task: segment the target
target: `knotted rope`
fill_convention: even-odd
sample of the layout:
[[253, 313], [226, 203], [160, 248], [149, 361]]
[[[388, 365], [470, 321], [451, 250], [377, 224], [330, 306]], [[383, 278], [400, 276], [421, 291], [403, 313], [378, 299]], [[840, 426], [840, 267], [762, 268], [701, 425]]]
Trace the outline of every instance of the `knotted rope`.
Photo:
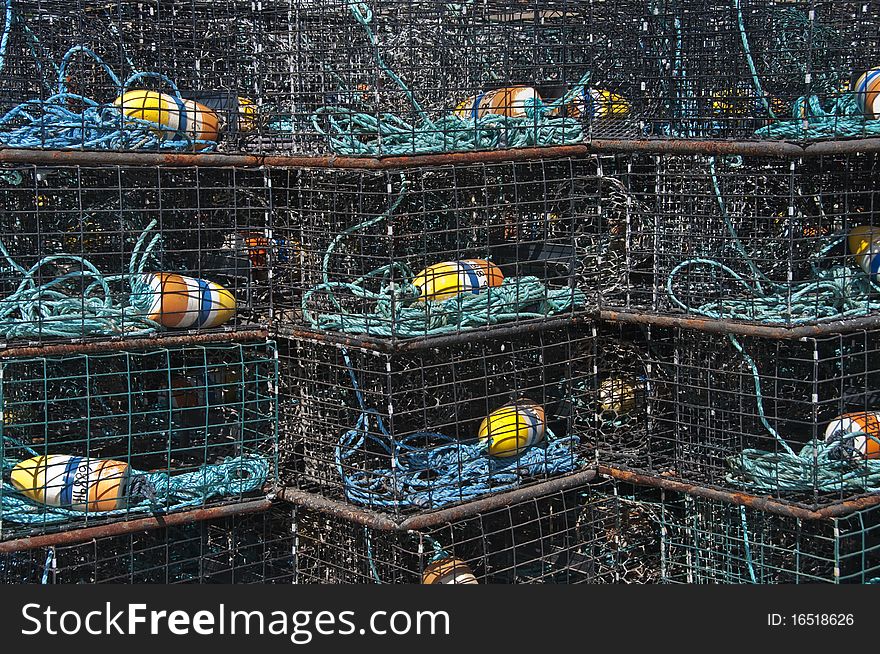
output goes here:
[[[412, 283], [415, 274], [406, 263], [396, 262], [380, 267], [350, 282], [331, 282], [328, 270], [330, 260], [339, 244], [347, 236], [391, 217], [400, 205], [408, 190], [408, 182], [404, 181], [401, 192], [386, 212], [348, 228], [339, 233], [327, 248], [322, 261], [322, 283], [303, 293], [301, 304], [304, 317], [313, 328], [379, 336], [413, 337], [449, 333], [472, 327], [489, 325], [519, 319], [543, 318], [586, 306], [586, 298], [580, 290], [571, 288], [549, 289], [535, 277], [529, 276], [505, 279], [500, 287], [483, 288], [478, 294], [461, 294], [442, 301], [418, 300], [420, 292]], [[335, 290], [345, 290], [360, 298], [374, 301], [377, 307], [370, 313], [356, 315], [344, 312], [335, 294]], [[318, 293], [326, 294], [338, 312], [314, 315], [308, 308], [312, 298]], [[371, 291], [364, 285], [374, 279], [382, 279], [378, 292]], [[399, 276], [400, 282], [392, 281], [395, 274]]]
[[[93, 264], [83, 257], [63, 254], [45, 256], [28, 269], [18, 264], [10, 255], [4, 243], [0, 240], [0, 256], [10, 268], [22, 277], [14, 292], [0, 300], [0, 332], [6, 339], [51, 337], [78, 338], [87, 335], [115, 336], [119, 335], [134, 336], [149, 334], [161, 329], [160, 325], [146, 317], [153, 299], [145, 269], [161, 239], [161, 235], [151, 233], [158, 221], [152, 220], [144, 230], [133, 247], [128, 273], [120, 275], [104, 275]], [[46, 266], [72, 263], [75, 269], [43, 282], [42, 271]], [[130, 290], [127, 300], [124, 304], [118, 304], [110, 285], [120, 281], [128, 282]]]
[[[166, 513], [200, 505], [213, 498], [239, 496], [259, 490], [267, 482], [270, 466], [266, 458], [257, 454], [247, 454], [237, 457], [229, 457], [218, 463], [207, 464], [194, 471], [175, 475], [165, 472], [145, 472], [132, 469], [128, 507], [109, 511], [77, 511], [39, 503], [28, 498], [9, 484], [5, 484], [0, 491], [0, 518], [7, 522], [26, 524], [56, 524], [87, 516], [94, 518], [124, 516], [139, 512]], [[4, 451], [0, 461], [4, 475], [9, 473], [17, 463], [9, 458], [9, 450], [19, 451], [30, 457], [39, 456], [38, 452], [4, 435]]]
[[451, 114], [432, 121], [403, 81], [385, 62], [379, 49], [377, 36], [371, 27], [372, 12], [365, 2], [349, 0], [348, 5], [353, 17], [364, 29], [374, 50], [374, 57], [379, 67], [401, 90], [419, 118], [419, 124], [411, 123], [391, 113], [372, 115], [337, 106], [320, 107], [312, 116], [312, 123], [317, 132], [327, 137], [331, 150], [336, 153], [351, 156], [399, 156], [505, 148], [570, 145], [583, 142], [584, 134], [580, 121], [552, 116], [559, 108], [572, 101], [576, 93], [589, 82], [590, 73], [585, 74], [566, 95], [548, 104], [534, 98], [524, 102], [525, 116], [511, 117], [496, 115], [464, 119]]
[[[518, 456], [501, 458], [488, 455], [488, 446], [484, 443], [460, 443], [456, 439], [434, 432], [418, 432], [399, 439], [392, 438], [377, 410], [367, 408], [346, 349], [342, 352], [360, 409], [360, 415], [355, 426], [342, 435], [335, 449], [335, 463], [348, 500], [366, 506], [382, 508], [407, 508], [434, 509], [517, 487], [524, 479], [562, 474], [578, 469], [579, 463], [575, 448], [581, 443], [577, 436], [558, 438], [547, 428], [544, 442], [530, 447]], [[366, 445], [377, 445], [391, 460], [391, 466], [362, 470], [352, 470], [348, 461], [362, 459]]]

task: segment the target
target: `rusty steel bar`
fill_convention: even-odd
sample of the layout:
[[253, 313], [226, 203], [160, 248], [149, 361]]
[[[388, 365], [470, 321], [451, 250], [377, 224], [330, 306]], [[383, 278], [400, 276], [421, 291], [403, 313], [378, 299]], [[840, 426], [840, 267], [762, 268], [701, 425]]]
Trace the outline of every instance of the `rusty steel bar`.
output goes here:
[[697, 140], [655, 138], [651, 139], [597, 139], [577, 145], [533, 148], [519, 148], [438, 154], [385, 157], [351, 157], [331, 155], [272, 155], [205, 153], [171, 153], [22, 149], [0, 149], [0, 163], [61, 166], [92, 165], [191, 167], [263, 167], [349, 169], [362, 170], [392, 170], [418, 167], [490, 162], [542, 160], [603, 154], [634, 153], [652, 154], [761, 156], [783, 158], [799, 158], [876, 152], [880, 151], [880, 139], [872, 138], [824, 141], [804, 144], [782, 141], [743, 141]]
[[74, 529], [55, 533], [17, 539], [0, 542], [0, 554], [53, 546], [64, 546], [86, 542], [93, 539], [130, 534], [137, 532], [187, 524], [213, 519], [245, 514], [256, 513], [268, 510], [273, 504], [268, 498], [236, 504], [231, 504], [215, 507], [129, 520], [120, 521], [98, 526]]
[[381, 531], [397, 531], [402, 532], [423, 530], [474, 516], [482, 512], [493, 510], [589, 483], [596, 477], [596, 470], [588, 469], [461, 504], [448, 508], [416, 514], [397, 522], [390, 516], [311, 493], [288, 487], [280, 489], [276, 495], [277, 499], [320, 512], [327, 513], [347, 521]]
[[798, 504], [775, 499], [767, 496], [757, 496], [747, 493], [702, 486], [663, 477], [642, 474], [631, 471], [603, 466], [599, 466], [598, 471], [600, 475], [641, 486], [648, 486], [743, 506], [784, 517], [815, 521], [844, 517], [855, 512], [880, 504], [880, 494], [874, 494], [839, 502], [820, 508], [810, 509]]
[[269, 332], [266, 328], [238, 331], [229, 331], [179, 335], [157, 334], [147, 337], [130, 338], [118, 337], [102, 340], [55, 344], [19, 346], [7, 343], [6, 349], [0, 350], [0, 359], [90, 353], [110, 351], [122, 351], [139, 350], [154, 347], [165, 347], [232, 342], [245, 342], [269, 338]]
[[599, 318], [605, 321], [690, 329], [709, 333], [742, 335], [774, 339], [788, 339], [792, 340], [836, 334], [841, 334], [880, 326], [880, 315], [868, 316], [840, 321], [831, 321], [818, 324], [793, 327], [775, 327], [718, 319], [677, 317], [645, 313], [635, 313], [604, 310], [599, 313]]
[[354, 348], [367, 349], [385, 353], [393, 353], [410, 352], [498, 338], [513, 337], [524, 334], [541, 332], [573, 325], [588, 324], [593, 318], [592, 314], [585, 313], [572, 316], [561, 316], [535, 321], [521, 322], [470, 328], [457, 333], [413, 338], [409, 339], [392, 338], [348, 336], [336, 333], [327, 333], [298, 328], [279, 327], [275, 333], [277, 337], [307, 340]]
[[315, 494], [288, 487], [280, 489], [275, 495], [278, 499], [298, 506], [337, 517], [347, 521], [381, 531], [394, 531], [398, 529], [398, 524], [391, 518], [382, 514], [339, 501], [334, 500]]

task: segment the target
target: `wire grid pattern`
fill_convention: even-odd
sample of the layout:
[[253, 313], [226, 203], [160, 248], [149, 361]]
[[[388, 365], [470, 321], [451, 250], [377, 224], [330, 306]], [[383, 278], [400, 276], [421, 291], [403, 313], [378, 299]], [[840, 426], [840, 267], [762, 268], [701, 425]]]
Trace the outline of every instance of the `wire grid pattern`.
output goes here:
[[[58, 515], [38, 497], [24, 498], [9, 482], [0, 487], [2, 537], [13, 538], [95, 524], [184, 507], [192, 508], [238, 502], [260, 495], [263, 485], [274, 483], [276, 473], [277, 421], [276, 404], [277, 364], [274, 345], [265, 341], [88, 354], [7, 359], [0, 366], [0, 405], [2, 409], [3, 462], [4, 476], [17, 464], [34, 456], [61, 455], [120, 461], [159, 484], [166, 475], [173, 489], [168, 496], [160, 494], [146, 505], [133, 486], [123, 492], [121, 503], [113, 513], [103, 513], [104, 508]], [[53, 487], [67, 482], [45, 480], [45, 495], [57, 494]], [[188, 487], [175, 489], [175, 478], [188, 479]]]
[[[593, 336], [590, 329], [571, 327], [502, 338], [459, 343], [407, 353], [381, 353], [305, 341], [280, 343], [281, 468], [286, 483], [333, 498], [346, 499], [391, 514], [407, 514], [453, 504], [583, 467], [588, 463], [580, 440], [586, 436], [572, 427], [572, 399], [584, 395], [593, 375]], [[530, 401], [543, 409], [544, 439], [528, 448], [523, 439], [521, 456], [502, 457], [490, 456], [476, 443], [482, 421], [512, 401], [524, 406]]]
[[294, 577], [294, 541], [290, 510], [275, 508], [259, 514], [234, 516], [139, 532], [127, 535], [97, 537], [83, 544], [56, 546], [0, 555], [0, 577], [4, 584], [179, 584], [190, 583], [213, 584], [251, 584], [290, 583]]

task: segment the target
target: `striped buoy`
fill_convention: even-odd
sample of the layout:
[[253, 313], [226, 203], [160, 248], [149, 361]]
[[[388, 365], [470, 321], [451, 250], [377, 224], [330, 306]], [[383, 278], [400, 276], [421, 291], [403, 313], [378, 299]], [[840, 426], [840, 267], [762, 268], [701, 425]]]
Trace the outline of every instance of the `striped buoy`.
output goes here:
[[880, 119], [880, 66], [867, 71], [860, 76], [852, 87], [852, 91], [856, 94], [856, 101], [859, 108], [868, 120], [875, 120]]
[[575, 95], [569, 102], [562, 106], [558, 113], [564, 116], [575, 118], [585, 117], [590, 120], [609, 118], [621, 118], [629, 115], [632, 109], [631, 104], [622, 96], [606, 90], [580, 87]]
[[219, 326], [231, 319], [235, 313], [236, 301], [232, 293], [217, 283], [171, 273], [159, 273], [148, 276], [148, 288], [152, 298], [147, 317], [167, 328], [211, 328]]
[[130, 467], [124, 462], [63, 455], [36, 456], [20, 462], [13, 469], [10, 475], [13, 486], [27, 497], [39, 503], [79, 511], [107, 511], [123, 508], [131, 477]]
[[203, 141], [215, 141], [219, 140], [220, 124], [217, 114], [209, 108], [192, 100], [179, 98], [156, 91], [140, 90], [133, 90], [125, 93], [114, 101], [114, 105], [120, 108], [125, 116], [157, 124], [159, 136], [169, 139], [182, 139], [186, 138]]
[[476, 259], [464, 259], [466, 260], [442, 262], [432, 265], [416, 274], [411, 283], [419, 290], [419, 300], [441, 301], [468, 292], [477, 294], [486, 287], [496, 287], [502, 284], [504, 277], [498, 266], [486, 260]]
[[478, 436], [480, 440], [488, 445], [488, 453], [493, 456], [506, 457], [519, 455], [527, 448], [543, 440], [545, 433], [545, 413], [542, 407], [528, 399], [522, 399], [505, 405], [491, 413], [480, 425]]
[[445, 557], [429, 564], [425, 569], [423, 573], [422, 580], [422, 585], [447, 584], [479, 584], [473, 572], [467, 564], [461, 560], [450, 557]]
[[256, 103], [251, 99], [239, 96], [237, 99], [238, 103], [238, 116], [237, 127], [239, 132], [250, 132], [257, 129], [258, 121], [258, 112]]
[[490, 114], [495, 114], [510, 117], [526, 117], [525, 109], [527, 100], [540, 100], [540, 96], [534, 88], [528, 87], [508, 87], [482, 93], [463, 101], [454, 109], [453, 114], [457, 117], [465, 120], [481, 118]]
[[880, 443], [869, 437], [880, 439], [880, 412], [874, 411], [870, 412], [853, 412], [844, 414], [831, 421], [825, 431], [824, 438], [826, 442], [841, 441], [847, 445], [852, 452], [854, 457], [860, 457], [870, 459], [880, 458]]
[[870, 277], [876, 283], [880, 283], [880, 228], [869, 226], [856, 226], [850, 230], [847, 241], [849, 250], [855, 256], [855, 261]]

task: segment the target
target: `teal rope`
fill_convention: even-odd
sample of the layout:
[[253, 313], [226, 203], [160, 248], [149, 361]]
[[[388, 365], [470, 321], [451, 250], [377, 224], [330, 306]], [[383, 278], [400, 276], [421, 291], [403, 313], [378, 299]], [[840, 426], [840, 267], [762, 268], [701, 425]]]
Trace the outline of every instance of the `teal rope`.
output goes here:
[[[582, 143], [584, 138], [582, 124], [576, 119], [551, 117], [555, 110], [569, 102], [579, 90], [588, 83], [591, 75], [587, 72], [566, 95], [547, 105], [538, 100], [526, 102], [525, 117], [510, 117], [495, 115], [465, 119], [450, 114], [435, 121], [430, 118], [401, 78], [385, 63], [378, 46], [378, 40], [371, 26], [372, 12], [365, 3], [349, 0], [348, 5], [355, 19], [364, 29], [372, 46], [377, 65], [402, 91], [419, 118], [419, 124], [410, 123], [396, 115], [388, 113], [372, 115], [337, 106], [323, 106], [312, 114], [312, 123], [317, 132], [327, 137], [332, 152], [350, 156], [395, 156], [508, 148], [567, 145]], [[289, 127], [283, 121], [272, 125], [276, 130]], [[325, 119], [327, 128], [321, 124]]]
[[[880, 301], [870, 299], [871, 294], [880, 290], [865, 272], [854, 266], [835, 266], [821, 271], [816, 263], [846, 238], [839, 237], [826, 243], [812, 258], [813, 278], [807, 281], [782, 284], [771, 281], [756, 265], [742, 243], [729, 216], [718, 180], [714, 157], [709, 159], [709, 172], [714, 194], [726, 229], [731, 237], [731, 243], [753, 275], [752, 284], [722, 262], [706, 258], [693, 258], [680, 263], [671, 270], [666, 281], [666, 292], [671, 301], [686, 312], [705, 316], [714, 319], [734, 319], [760, 322], [766, 324], [802, 324], [825, 320], [838, 320], [865, 314], [880, 309]], [[715, 269], [729, 276], [744, 292], [745, 298], [725, 298], [694, 306], [681, 299], [675, 291], [675, 283], [679, 275], [698, 267]]]
[[[806, 444], [799, 453], [795, 452], [767, 419], [765, 412], [758, 367], [735, 336], [728, 335], [729, 341], [741, 355], [752, 373], [758, 417], [765, 428], [781, 447], [782, 451], [771, 451], [756, 449], [745, 449], [742, 453], [729, 457], [727, 461], [731, 470], [726, 481], [752, 490], [772, 493], [806, 491], [857, 491], [880, 492], [880, 459], [860, 459], [841, 441], [827, 441], [814, 440]], [[866, 435], [879, 443], [874, 436]]]
[[[22, 277], [14, 292], [0, 300], [0, 332], [6, 339], [52, 337], [77, 338], [86, 335], [116, 336], [121, 335], [133, 336], [149, 334], [161, 329], [160, 325], [146, 317], [153, 298], [144, 270], [161, 240], [161, 235], [151, 233], [158, 223], [153, 219], [138, 238], [133, 248], [127, 275], [104, 275], [88, 260], [79, 256], [63, 254], [45, 256], [28, 269], [18, 264], [10, 255], [4, 243], [0, 240], [0, 255], [9, 267]], [[72, 263], [77, 269], [41, 283], [41, 272], [44, 267], [60, 262]], [[121, 305], [117, 303], [110, 285], [127, 280], [130, 290], [127, 302]], [[74, 288], [85, 285], [84, 290], [74, 293], [64, 287], [72, 282]]]
[[740, 506], [740, 517], [741, 521], [744, 547], [747, 566], [751, 581], [754, 585], [757, 582], [750, 541], [749, 536], [746, 510], [745, 506]]
[[[239, 496], [256, 491], [263, 487], [268, 477], [270, 466], [266, 458], [257, 454], [247, 454], [237, 457], [229, 457], [218, 463], [207, 464], [194, 471], [175, 475], [164, 472], [147, 472], [132, 470], [132, 500], [127, 508], [105, 511], [76, 511], [35, 502], [22, 494], [9, 484], [5, 484], [0, 494], [0, 518], [7, 522], [26, 524], [56, 524], [87, 516], [97, 518], [125, 516], [140, 512], [165, 513], [201, 505], [213, 498]], [[17, 462], [7, 458], [10, 450], [21, 451], [31, 457], [40, 455], [36, 451], [8, 437], [4, 437], [4, 451], [0, 459], [4, 475], [12, 470]]]
[[[342, 231], [330, 243], [322, 259], [322, 283], [304, 292], [301, 303], [304, 318], [314, 328], [339, 331], [351, 334], [410, 337], [441, 334], [519, 319], [543, 318], [586, 306], [586, 297], [580, 290], [569, 288], [550, 290], [534, 276], [505, 279], [500, 287], [483, 289], [479, 294], [461, 294], [443, 301], [415, 301], [420, 293], [411, 283], [415, 275], [406, 263], [396, 262], [380, 267], [351, 282], [335, 282], [330, 279], [329, 262], [339, 244], [349, 235], [387, 219], [396, 212], [408, 191], [409, 183], [404, 179], [400, 194], [385, 212]], [[348, 291], [358, 297], [376, 302], [376, 309], [370, 314], [355, 315], [342, 312], [342, 306], [333, 292], [338, 290]], [[315, 314], [308, 307], [315, 294], [326, 294], [339, 313]], [[382, 279], [380, 290], [375, 293], [364, 286], [372, 279]], [[402, 279], [402, 283], [392, 281], [396, 272]]]

